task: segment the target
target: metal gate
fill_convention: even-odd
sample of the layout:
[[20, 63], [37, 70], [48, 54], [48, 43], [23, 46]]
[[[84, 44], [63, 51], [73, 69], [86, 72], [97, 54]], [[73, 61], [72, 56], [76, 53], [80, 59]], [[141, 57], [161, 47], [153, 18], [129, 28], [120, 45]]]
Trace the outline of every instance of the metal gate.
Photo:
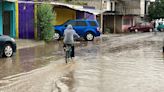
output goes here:
[[31, 4], [27, 3], [29, 4], [25, 3], [19, 3], [19, 38], [26, 39], [34, 39], [34, 4]]

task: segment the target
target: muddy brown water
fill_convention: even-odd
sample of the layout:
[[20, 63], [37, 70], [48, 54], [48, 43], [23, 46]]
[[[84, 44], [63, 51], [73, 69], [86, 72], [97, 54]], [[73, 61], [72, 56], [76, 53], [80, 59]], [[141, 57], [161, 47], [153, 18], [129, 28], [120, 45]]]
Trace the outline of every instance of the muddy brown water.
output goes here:
[[[0, 58], [0, 78], [1, 78], [11, 75], [23, 72], [25, 72], [41, 67], [46, 65], [50, 63], [50, 61], [59, 59], [60, 58], [61, 58], [62, 51], [60, 50], [62, 50], [61, 45], [63, 45], [59, 42], [53, 43], [54, 42], [47, 44], [43, 46], [32, 47], [30, 48], [21, 49], [17, 50], [17, 52], [10, 58]], [[59, 52], [61, 53], [58, 53]]]
[[[31, 71], [31, 70], [39, 68], [45, 66], [53, 61], [63, 58], [64, 58], [63, 45], [62, 41], [57, 41], [55, 42], [51, 42], [46, 44], [42, 46], [39, 46], [28, 48], [16, 50], [18, 51], [10, 58], [0, 58], [0, 79], [4, 77], [20, 73], [25, 72]], [[90, 44], [94, 44], [94, 42], [77, 41], [79, 42], [77, 43], [76, 44], [76, 50], [83, 49], [85, 48], [83, 47], [87, 47], [88, 43]], [[78, 56], [78, 53], [77, 54]]]
[[[76, 51], [77, 49], [76, 55], [78, 59], [75, 63], [72, 69], [69, 68], [74, 64], [67, 65], [69, 66], [63, 64], [57, 68], [62, 68], [55, 73], [61, 73], [66, 70], [66, 74], [57, 78], [57, 83], [55, 80], [56, 86], [58, 91], [50, 91], [53, 92], [110, 92], [162, 92], [164, 91], [163, 87], [164, 83], [164, 56], [162, 52], [162, 41], [160, 40], [162, 36], [157, 37], [153, 37], [149, 34], [138, 34], [134, 35], [126, 36], [111, 39], [100, 42], [85, 42], [77, 45]], [[42, 62], [46, 61], [46, 59], [49, 64], [49, 61], [53, 60], [56, 56], [59, 57], [63, 55], [60, 43], [56, 51], [48, 50], [44, 51], [43, 49], [35, 55], [35, 56], [43, 60]], [[38, 64], [32, 64], [25, 68], [25, 72], [33, 68], [29, 66], [37, 66], [35, 65], [41, 66], [45, 66], [47, 63], [40, 64], [40, 59]], [[44, 77], [55, 74], [51, 69], [51, 72], [46, 72], [44, 73], [49, 74]], [[9, 60], [8, 64], [6, 64], [11, 70], [12, 62]], [[32, 58], [34, 55], [27, 55], [28, 58]], [[29, 50], [22, 53], [29, 53]], [[51, 44], [49, 48], [55, 46]], [[33, 87], [38, 86], [37, 84]], [[49, 91], [43, 91], [46, 92], [51, 92]], [[22, 61], [24, 60], [22, 56]], [[44, 81], [42, 78], [40, 80]], [[34, 90], [39, 90], [38, 88]], [[5, 92], [10, 92], [9, 90]], [[42, 88], [42, 86], [39, 87]], [[46, 48], [48, 47], [43, 47]], [[17, 91], [20, 92], [22, 91]]]

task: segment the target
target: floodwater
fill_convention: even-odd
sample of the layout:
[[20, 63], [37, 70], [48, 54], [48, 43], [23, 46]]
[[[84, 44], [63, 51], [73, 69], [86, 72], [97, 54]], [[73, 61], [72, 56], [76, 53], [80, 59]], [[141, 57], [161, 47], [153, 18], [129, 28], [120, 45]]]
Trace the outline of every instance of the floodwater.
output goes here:
[[[59, 41], [60, 42], [56, 41], [54, 42], [48, 43], [42, 46], [33, 47], [29, 48], [21, 49], [17, 50], [13, 57], [9, 58], [0, 58], [0, 79], [4, 77], [5, 77], [16, 74], [24, 72], [27, 72], [38, 68], [43, 67], [49, 64], [50, 63], [60, 59], [64, 57], [63, 47], [63, 43]], [[87, 46], [87, 42], [82, 41], [76, 44], [77, 49], [78, 48], [85, 47]]]
[[107, 41], [105, 45], [102, 45], [101, 52], [102, 52], [99, 57], [97, 56], [92, 56], [93, 54], [88, 57], [83, 57], [83, 61], [79, 62], [79, 67], [77, 67], [74, 74], [74, 78], [76, 82], [74, 84], [74, 90], [71, 92], [164, 92], [164, 87], [163, 89], [164, 81], [164, 59], [162, 49], [163, 44], [162, 41], [164, 35], [152, 36], [150, 33], [149, 35], [145, 34], [139, 35], [133, 35], [133, 37], [129, 36], [117, 37], [119, 38], [111, 39], [114, 41]]
[[[111, 35], [108, 37], [102, 38], [98, 40], [91, 42], [81, 42], [77, 45], [76, 50], [76, 57], [74, 61], [69, 63], [70, 64], [65, 64], [64, 61], [61, 56], [63, 55], [61, 48], [57, 48], [57, 51], [49, 51], [41, 53], [36, 55], [37, 58], [44, 56], [49, 58], [47, 59], [39, 60], [39, 62], [46, 60], [50, 64], [44, 63], [39, 63], [38, 67], [39, 66], [44, 64], [44, 67], [40, 68], [27, 72], [3, 78], [0, 82], [1, 86], [0, 91], [5, 92], [164, 92], [164, 55], [162, 51], [164, 33], [160, 33], [155, 36], [151, 33], [136, 33], [138, 34], [115, 35]], [[61, 59], [57, 60], [53, 59], [56, 57], [60, 57]], [[34, 63], [28, 66], [36, 66]], [[28, 50], [23, 53], [28, 53]], [[34, 56], [29, 55], [30, 58]], [[23, 62], [23, 59], [20, 61], [18, 62]], [[31, 69], [27, 69], [27, 71]]]
[[54, 42], [53, 44], [53, 42], [42, 46], [35, 47], [23, 49], [19, 49], [14, 55], [13, 57], [9, 58], [0, 58], [0, 79], [7, 76], [12, 75], [23, 72], [27, 72], [31, 70], [36, 69], [40, 67], [42, 67], [50, 63], [50, 61], [59, 59], [60, 58], [62, 53], [58, 53], [63, 51], [60, 51], [63, 49], [61, 47], [62, 43], [60, 42]]

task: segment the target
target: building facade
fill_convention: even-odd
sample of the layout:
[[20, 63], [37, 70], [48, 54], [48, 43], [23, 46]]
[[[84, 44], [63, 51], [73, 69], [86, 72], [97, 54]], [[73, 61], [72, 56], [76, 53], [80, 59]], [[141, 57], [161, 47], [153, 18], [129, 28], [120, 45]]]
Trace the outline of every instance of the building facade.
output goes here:
[[107, 30], [105, 29], [110, 29], [111, 32], [117, 33], [124, 32], [128, 31], [127, 28], [133, 25], [135, 25], [135, 23], [140, 21], [140, 17], [141, 18], [145, 17], [146, 5], [147, 0], [80, 0], [78, 1], [84, 2], [88, 2], [88, 6], [94, 6], [97, 8], [95, 9], [100, 9], [105, 11], [107, 11], [103, 13], [103, 31]]
[[2, 0], [4, 1], [0, 1], [0, 34], [3, 35], [8, 35], [15, 38], [16, 36], [16, 5], [15, 7], [16, 3], [15, 2], [17, 1], [11, 0]]

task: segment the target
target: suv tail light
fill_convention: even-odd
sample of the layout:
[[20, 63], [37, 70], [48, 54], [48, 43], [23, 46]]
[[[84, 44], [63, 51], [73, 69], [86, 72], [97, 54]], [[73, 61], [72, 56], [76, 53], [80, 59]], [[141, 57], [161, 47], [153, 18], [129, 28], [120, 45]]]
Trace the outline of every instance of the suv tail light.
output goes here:
[[100, 31], [100, 27], [97, 27], [97, 31], [101, 32]]

